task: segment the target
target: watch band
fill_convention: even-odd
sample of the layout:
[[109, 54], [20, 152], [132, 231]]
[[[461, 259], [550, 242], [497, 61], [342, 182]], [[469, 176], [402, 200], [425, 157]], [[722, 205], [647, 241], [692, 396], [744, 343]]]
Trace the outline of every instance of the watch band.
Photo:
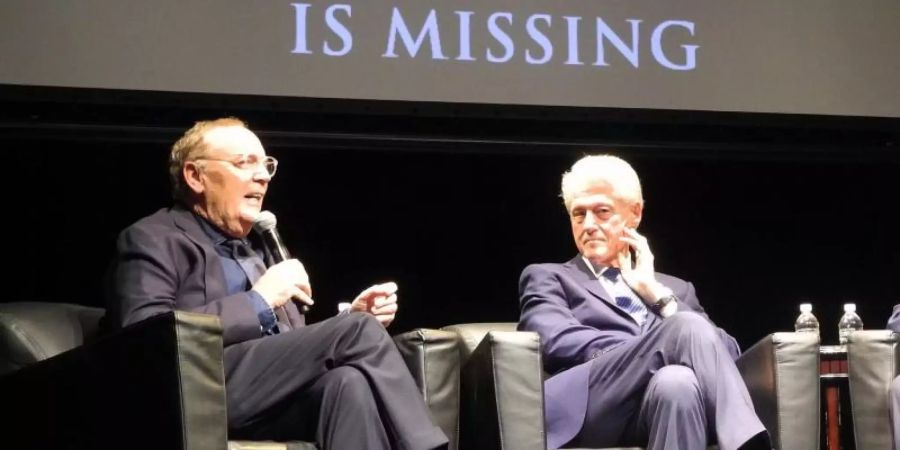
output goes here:
[[650, 308], [653, 312], [660, 315], [662, 311], [669, 303], [678, 301], [678, 298], [674, 294], [670, 294], [662, 297], [658, 299], [655, 303], [650, 306]]

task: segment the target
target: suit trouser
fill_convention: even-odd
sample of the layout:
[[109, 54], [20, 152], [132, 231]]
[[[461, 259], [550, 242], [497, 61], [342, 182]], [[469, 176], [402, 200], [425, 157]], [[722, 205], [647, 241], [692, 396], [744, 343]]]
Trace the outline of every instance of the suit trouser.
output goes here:
[[748, 392], [731, 356], [712, 325], [704, 317], [688, 312], [680, 312], [657, 323], [638, 338], [618, 346], [587, 363], [591, 365], [588, 407], [583, 428], [572, 443], [579, 446], [605, 447], [623, 445], [641, 445], [651, 449], [706, 449], [708, 437], [714, 436], [721, 450], [734, 450], [765, 429], [756, 415]]
[[225, 350], [225, 371], [229, 427], [233, 436], [255, 439], [290, 440], [314, 440], [325, 449], [432, 449], [447, 443], [447, 438], [431, 421], [429, 413], [409, 371], [384, 327], [368, 314], [350, 313], [283, 333], [229, 346]]

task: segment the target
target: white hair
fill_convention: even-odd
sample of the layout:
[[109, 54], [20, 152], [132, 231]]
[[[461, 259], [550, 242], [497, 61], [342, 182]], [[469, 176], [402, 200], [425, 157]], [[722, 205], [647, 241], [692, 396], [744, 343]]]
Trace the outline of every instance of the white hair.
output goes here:
[[623, 159], [610, 155], [590, 155], [582, 158], [573, 164], [569, 171], [562, 175], [561, 193], [567, 211], [571, 211], [571, 205], [577, 193], [582, 192], [592, 186], [603, 183], [609, 184], [613, 189], [615, 196], [632, 204], [637, 203], [643, 203], [641, 184], [637, 174], [630, 164]]

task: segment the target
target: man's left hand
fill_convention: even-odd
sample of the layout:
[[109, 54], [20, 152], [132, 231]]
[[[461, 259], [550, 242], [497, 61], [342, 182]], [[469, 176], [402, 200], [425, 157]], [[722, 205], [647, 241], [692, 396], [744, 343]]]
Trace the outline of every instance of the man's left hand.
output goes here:
[[[670, 294], [670, 290], [655, 279], [654, 258], [647, 239], [638, 233], [635, 229], [626, 227], [620, 240], [627, 244], [618, 255], [618, 261], [622, 276], [625, 281], [648, 305], [655, 303], [658, 299]], [[632, 258], [628, 248], [634, 249], [634, 260]]]
[[357, 296], [351, 304], [350, 311], [361, 312], [365, 312], [371, 314], [381, 323], [386, 327], [393, 321], [398, 310], [397, 295], [398, 285], [392, 281], [387, 283], [377, 284], [366, 289]]

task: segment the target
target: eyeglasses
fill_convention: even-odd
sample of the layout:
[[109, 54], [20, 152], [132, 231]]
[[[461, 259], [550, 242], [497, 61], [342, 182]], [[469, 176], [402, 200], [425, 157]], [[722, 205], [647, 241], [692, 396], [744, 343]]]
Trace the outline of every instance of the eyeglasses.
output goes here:
[[273, 177], [277, 171], [278, 163], [277, 159], [271, 156], [267, 156], [260, 160], [254, 155], [243, 155], [238, 160], [228, 159], [203, 157], [192, 159], [195, 161], [199, 161], [204, 160], [225, 162], [229, 163], [238, 169], [251, 173], [255, 173], [262, 169], [271, 177]]

